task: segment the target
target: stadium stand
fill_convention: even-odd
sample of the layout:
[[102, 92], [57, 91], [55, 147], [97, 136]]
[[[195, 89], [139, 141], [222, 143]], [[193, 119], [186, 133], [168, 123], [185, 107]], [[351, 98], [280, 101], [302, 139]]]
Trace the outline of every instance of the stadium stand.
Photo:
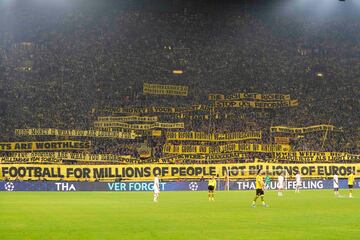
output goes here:
[[[344, 23], [335, 19], [326, 23], [327, 29], [320, 29], [305, 19], [295, 19], [286, 22], [276, 18], [265, 20], [248, 11], [230, 13], [218, 19], [201, 12], [149, 12], [138, 10], [107, 9], [105, 13], [96, 15], [89, 13], [85, 9], [55, 13], [50, 11], [45, 15], [37, 15], [35, 9], [25, 6], [11, 14], [2, 15], [0, 42], [0, 125], [2, 142], [68, 140], [91, 141], [91, 148], [84, 150], [72, 150], [68, 152], [90, 154], [110, 154], [122, 157], [111, 164], [138, 163], [176, 163], [185, 164], [200, 163], [291, 162], [360, 162], [359, 139], [359, 65], [358, 22]], [[172, 123], [184, 122], [184, 128], [168, 129], [156, 127], [150, 130], [132, 129], [137, 138], [132, 139], [87, 137], [83, 136], [25, 135], [15, 134], [15, 129], [42, 129], [83, 130], [100, 129], [95, 123], [101, 117], [115, 117], [130, 116], [146, 116], [159, 117], [157, 122]], [[326, 158], [292, 158], [287, 155], [280, 155], [278, 150], [263, 151], [255, 150], [231, 150], [219, 146], [230, 142], [195, 139], [191, 141], [167, 140], [166, 133], [178, 131], [185, 132], [201, 132], [208, 134], [261, 131], [261, 138], [233, 140], [230, 144], [288, 144], [290, 148], [279, 152], [320, 152], [328, 154]], [[0, 154], [3, 163], [30, 163], [35, 162], [85, 164], [107, 163], [108, 160], [95, 161], [81, 160], [71, 157], [20, 157], [16, 150], [10, 152], [3, 149]], [[187, 96], [163, 95], [144, 93], [143, 88], [144, 83], [188, 86]], [[246, 96], [233, 101], [247, 101], [252, 106], [242, 107], [223, 107], [224, 100], [211, 101], [208, 94], [222, 94], [229, 97], [237, 93], [258, 93], [257, 97]], [[174, 107], [173, 113], [121, 113], [121, 107], [132, 110], [141, 107]], [[283, 126], [299, 128], [329, 124], [332, 128], [321, 127], [314, 131], [272, 132], [270, 127]], [[141, 121], [117, 121], [131, 125], [124, 127], [102, 128], [103, 131], [130, 131], [134, 124], [151, 124]], [[261, 100], [261, 94], [276, 94], [290, 95], [291, 100]], [[284, 103], [294, 101], [292, 106], [272, 107], [253, 107], [264, 102]], [[319, 33], [316, 37], [304, 36], [298, 33], [310, 29]], [[15, 28], [10, 29], [5, 20], [11, 16], [15, 20]], [[205, 157], [211, 153], [218, 154], [233, 153], [234, 155]], [[170, 150], [177, 149], [183, 144], [190, 152]], [[338, 38], [327, 38], [329, 31], [337, 33]], [[174, 74], [172, 70], [182, 70], [183, 74]], [[338, 158], [330, 158], [330, 153], [337, 153]], [[200, 105], [204, 108], [194, 110], [193, 105]]]

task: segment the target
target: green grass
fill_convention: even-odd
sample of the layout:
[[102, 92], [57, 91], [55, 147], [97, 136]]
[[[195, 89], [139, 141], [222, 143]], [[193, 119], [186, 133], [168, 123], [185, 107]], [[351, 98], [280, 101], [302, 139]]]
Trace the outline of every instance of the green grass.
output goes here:
[[265, 208], [259, 205], [255, 208], [250, 207], [254, 191], [216, 192], [216, 202], [208, 202], [206, 192], [162, 192], [158, 204], [152, 202], [152, 193], [148, 192], [69, 192], [65, 193], [55, 192], [0, 192], [0, 239], [39, 239], [43, 240], [58, 239], [65, 240], [94, 239], [98, 240], [107, 239], [217, 239], [299, 239], [303, 240], [314, 239], [318, 240], [329, 239], [360, 239], [360, 194], [355, 191], [353, 200], [346, 197], [347, 192], [343, 191], [344, 198], [335, 198], [331, 190], [303, 191], [299, 194], [289, 191], [281, 198], [277, 197], [275, 191], [266, 192], [266, 199], [271, 207]]

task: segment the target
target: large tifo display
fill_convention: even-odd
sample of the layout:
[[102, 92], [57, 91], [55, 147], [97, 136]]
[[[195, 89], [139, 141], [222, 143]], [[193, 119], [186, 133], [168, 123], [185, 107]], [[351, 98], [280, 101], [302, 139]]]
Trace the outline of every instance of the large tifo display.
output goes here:
[[[0, 181], [0, 191], [115, 191], [113, 192], [122, 191], [153, 191], [153, 181], [131, 182], [79, 182], [33, 181], [19, 182], [21, 181], [9, 181], [11, 182]], [[207, 182], [191, 181], [187, 181], [185, 182], [160, 182], [160, 191], [207, 191]], [[306, 180], [302, 182], [302, 189], [306, 190], [309, 189], [333, 189], [333, 181], [329, 179], [327, 180]], [[231, 181], [229, 184], [229, 190], [255, 190], [255, 181], [250, 181], [240, 180], [238, 181]], [[347, 189], [347, 179], [339, 179], [339, 185], [340, 189]], [[227, 189], [225, 181], [218, 181], [217, 190], [222, 190]], [[287, 181], [287, 189], [295, 189], [295, 181]], [[270, 189], [277, 189], [277, 184], [274, 180], [270, 185]], [[356, 182], [354, 187], [359, 188], [360, 182]]]
[[136, 181], [147, 180], [152, 180], [155, 175], [159, 175], [162, 179], [198, 179], [217, 175], [221, 178], [228, 176], [231, 178], [254, 178], [258, 169], [262, 169], [271, 175], [277, 176], [284, 171], [291, 176], [300, 173], [303, 178], [325, 178], [332, 177], [334, 173], [342, 177], [347, 177], [351, 172], [360, 173], [360, 164], [287, 164], [265, 163], [244, 163], [242, 164], [196, 164], [192, 165], [172, 164], [158, 164], [118, 165], [64, 165], [24, 164], [0, 164], [0, 176], [4, 179], [14, 180], [18, 179], [23, 180], [45, 180], [86, 181], [124, 179]]

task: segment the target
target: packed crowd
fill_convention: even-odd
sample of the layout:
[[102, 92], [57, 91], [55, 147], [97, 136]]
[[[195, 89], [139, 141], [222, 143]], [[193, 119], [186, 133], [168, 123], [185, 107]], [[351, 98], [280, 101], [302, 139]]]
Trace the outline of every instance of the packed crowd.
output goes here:
[[[331, 123], [342, 130], [338, 132], [309, 134], [301, 138], [291, 139], [294, 150], [343, 151], [359, 153], [360, 71], [360, 53], [359, 22], [329, 21], [325, 29], [312, 25], [311, 21], [292, 19], [277, 19], [265, 20], [247, 12], [226, 15], [217, 18], [203, 13], [179, 12], [151, 12], [136, 10], [123, 11], [115, 9], [93, 15], [85, 11], [73, 11], [55, 15], [48, 21], [49, 15], [36, 15], [31, 8], [24, 7], [1, 17], [0, 26], [0, 117], [1, 141], [24, 140], [24, 137], [14, 136], [14, 128], [25, 128], [91, 129], [96, 117], [109, 115], [105, 108], [123, 106], [184, 106], [194, 104], [210, 104], [206, 97], [210, 93], [230, 94], [236, 92], [285, 93], [300, 101], [298, 107], [271, 110], [235, 109], [218, 110], [219, 115], [225, 112], [236, 117], [228, 119], [186, 120], [184, 131], [227, 132], [257, 130], [263, 131], [263, 143], [272, 143], [273, 137], [269, 132], [270, 126], [283, 125], [297, 127]], [[137, 147], [145, 138], [133, 141], [111, 140], [94, 140], [93, 153], [129, 154], [137, 158]], [[190, 90], [188, 97], [158, 96], [142, 95], [142, 82], [188, 85]], [[147, 137], [148, 143], [153, 149], [155, 158], [163, 157], [161, 146], [167, 139]], [[11, 20], [20, 28], [9, 29], [5, 24]], [[180, 75], [171, 74], [173, 69], [181, 69], [184, 73]], [[318, 34], [305, 34], [311, 31]]]

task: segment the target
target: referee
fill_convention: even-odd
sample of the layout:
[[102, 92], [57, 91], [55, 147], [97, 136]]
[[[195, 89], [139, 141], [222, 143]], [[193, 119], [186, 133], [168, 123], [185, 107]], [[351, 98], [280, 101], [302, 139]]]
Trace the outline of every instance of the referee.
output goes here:
[[214, 201], [214, 192], [216, 188], [216, 181], [213, 175], [212, 178], [209, 180], [208, 185], [208, 195], [209, 201]]

